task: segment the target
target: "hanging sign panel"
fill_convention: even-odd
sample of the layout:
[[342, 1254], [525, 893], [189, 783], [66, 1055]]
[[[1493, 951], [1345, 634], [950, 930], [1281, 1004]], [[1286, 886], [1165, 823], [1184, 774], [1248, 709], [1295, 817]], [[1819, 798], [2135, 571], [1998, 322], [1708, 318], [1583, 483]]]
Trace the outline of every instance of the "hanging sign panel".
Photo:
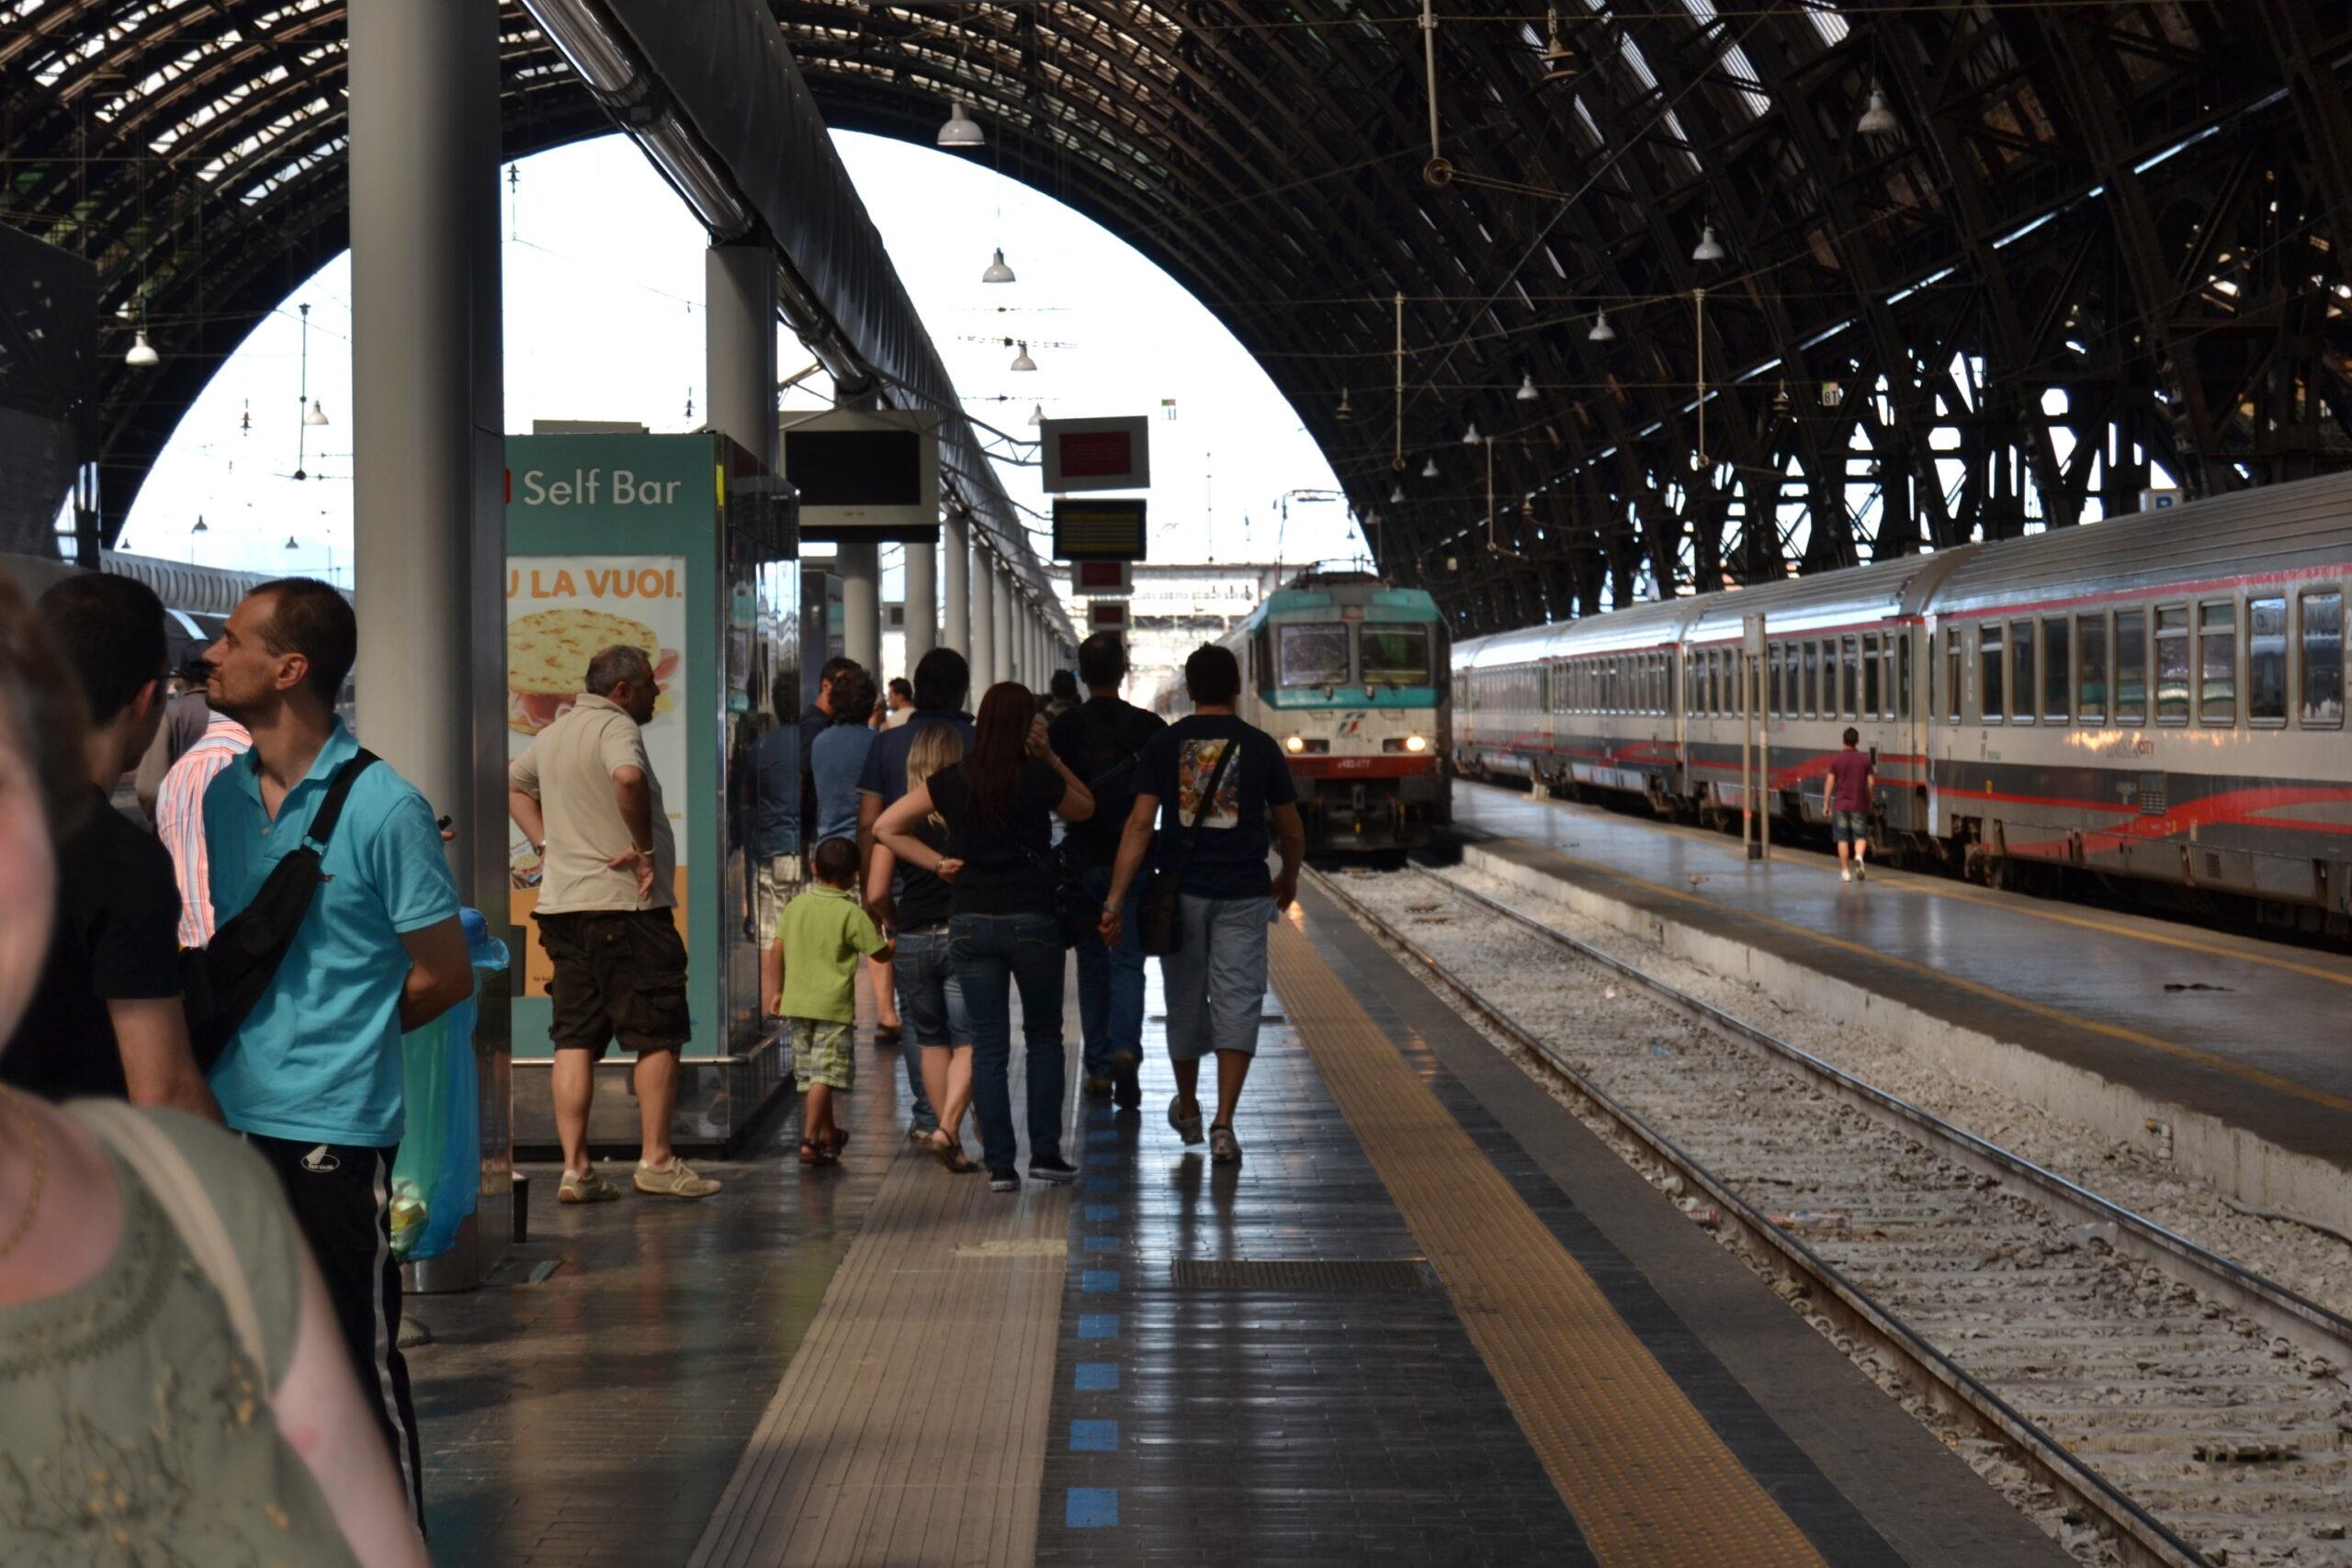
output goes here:
[[1121, 491], [1148, 488], [1148, 422], [1143, 415], [1078, 419], [1047, 419], [1041, 421], [1041, 446], [1045, 489], [1050, 495], [1093, 491]]
[[1112, 631], [1124, 633], [1127, 629], [1129, 622], [1127, 603], [1120, 600], [1091, 601], [1088, 606], [1088, 624], [1090, 632]]
[[1141, 500], [1072, 501], [1057, 498], [1053, 502], [1053, 548], [1056, 558], [1136, 561], [1147, 558], [1146, 502]]
[[926, 411], [835, 410], [822, 414], [788, 416], [779, 423], [785, 477], [797, 492], [801, 537], [816, 539], [849, 539], [920, 543], [935, 541], [938, 534], [937, 416]]
[[1130, 563], [1125, 560], [1080, 558], [1071, 563], [1071, 581], [1073, 596], [1080, 598], [1130, 598], [1134, 592]]

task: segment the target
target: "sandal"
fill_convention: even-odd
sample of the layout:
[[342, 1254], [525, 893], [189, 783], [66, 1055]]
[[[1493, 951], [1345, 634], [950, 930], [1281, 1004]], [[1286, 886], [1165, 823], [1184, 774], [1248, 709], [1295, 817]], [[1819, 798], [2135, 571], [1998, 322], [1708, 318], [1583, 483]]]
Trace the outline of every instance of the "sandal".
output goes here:
[[837, 1127], [831, 1137], [826, 1143], [825, 1146], [830, 1155], [837, 1157], [850, 1140], [850, 1133], [845, 1129]]
[[967, 1156], [959, 1140], [941, 1142], [942, 1134], [929, 1141], [931, 1151], [944, 1169], [955, 1174], [969, 1174], [978, 1169], [978, 1165]]
[[797, 1159], [801, 1166], [813, 1168], [828, 1166], [837, 1163], [837, 1156], [833, 1150], [817, 1141], [805, 1138], [800, 1142]]

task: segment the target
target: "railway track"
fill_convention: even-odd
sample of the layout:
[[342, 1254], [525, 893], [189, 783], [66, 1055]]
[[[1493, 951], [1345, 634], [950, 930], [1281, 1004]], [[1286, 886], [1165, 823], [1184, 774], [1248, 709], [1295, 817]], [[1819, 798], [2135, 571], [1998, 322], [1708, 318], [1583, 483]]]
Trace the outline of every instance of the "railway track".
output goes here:
[[2352, 1322], [2090, 1191], [1448, 876], [1414, 871], [1314, 879], [1374, 931], [1423, 966], [1463, 1006], [1565, 1082], [1698, 1221], [1725, 1229], [1779, 1275], [1779, 1292], [1867, 1365], [1888, 1370], [1963, 1442], [1994, 1442], [2058, 1496], [2059, 1535], [2078, 1558], [2173, 1565], [2352, 1564], [2352, 1463], [2344, 1448], [2352, 1427]]

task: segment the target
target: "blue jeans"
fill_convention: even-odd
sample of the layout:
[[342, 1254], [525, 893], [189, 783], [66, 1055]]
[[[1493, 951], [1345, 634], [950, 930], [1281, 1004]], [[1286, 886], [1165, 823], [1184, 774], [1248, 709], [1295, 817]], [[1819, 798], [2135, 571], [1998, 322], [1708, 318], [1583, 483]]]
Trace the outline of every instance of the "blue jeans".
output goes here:
[[1054, 919], [1041, 914], [956, 916], [950, 922], [951, 953], [969, 1016], [974, 1049], [973, 1107], [980, 1127], [984, 1164], [991, 1169], [1014, 1166], [1018, 1153], [1010, 1097], [1011, 998], [1016, 986], [1022, 1001], [1026, 1057], [1026, 1104], [1031, 1160], [1059, 1157], [1065, 1071], [1061, 1010], [1064, 950]]
[[[1111, 1056], [1124, 1052], [1139, 1064], [1145, 1002], [1145, 959], [1134, 889], [1122, 908], [1124, 922], [1120, 945], [1111, 948], [1095, 933], [1090, 933], [1076, 945], [1079, 1001], [1083, 1045], [1083, 1067], [1088, 1076], [1111, 1077]], [[1099, 904], [1106, 899], [1112, 874], [1110, 866], [1085, 866], [1082, 877], [1086, 888]]]
[[894, 964], [894, 986], [904, 1024], [900, 1042], [910, 1094], [910, 1124], [914, 1131], [930, 1132], [938, 1125], [935, 1110], [929, 1104], [922, 1078], [922, 1052], [924, 1045], [938, 1048], [969, 1037], [960, 987], [951, 964], [949, 934], [943, 929], [920, 932], [899, 932]]

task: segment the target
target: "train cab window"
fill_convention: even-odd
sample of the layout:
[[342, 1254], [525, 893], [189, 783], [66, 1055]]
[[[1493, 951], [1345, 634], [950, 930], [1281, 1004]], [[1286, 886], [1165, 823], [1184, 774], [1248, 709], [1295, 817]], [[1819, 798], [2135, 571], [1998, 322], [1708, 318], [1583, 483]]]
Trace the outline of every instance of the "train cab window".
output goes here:
[[2199, 605], [2199, 712], [2200, 723], [2211, 726], [2234, 727], [2237, 716], [2237, 630], [2235, 604], [2227, 602], [2207, 602]]
[[2120, 724], [2143, 724], [2146, 720], [2147, 683], [2146, 615], [2142, 608], [2116, 612], [2114, 623], [2114, 718]]
[[1866, 634], [1862, 639], [1862, 713], [1865, 717], [1880, 717], [1885, 698], [1881, 638], [1877, 634]]
[[1979, 628], [1978, 716], [1981, 722], [1989, 724], [2001, 723], [2005, 715], [2004, 694], [2005, 661], [2003, 628], [1999, 623], [1987, 623]]
[[2189, 713], [2191, 664], [2188, 642], [2188, 612], [2186, 606], [2165, 606], [2155, 610], [2154, 678], [2157, 720], [2164, 724], [2187, 724]]
[[1840, 682], [1843, 716], [1849, 719], [1860, 716], [1858, 706], [1861, 693], [1861, 665], [1860, 637], [1849, 634], [1840, 640], [1842, 672]]
[[2340, 592], [2306, 593], [2301, 600], [2301, 692], [2300, 709], [2301, 726], [2311, 728], [2337, 728], [2343, 727], [2345, 711], [2344, 596]]
[[1962, 631], [1957, 628], [1947, 628], [1944, 633], [1945, 653], [1945, 705], [1949, 722], [1958, 726], [1963, 719], [1963, 700], [1962, 684], [1965, 663]]
[[2288, 665], [2287, 603], [2284, 597], [2249, 599], [2246, 608], [2246, 713], [2249, 725], [2282, 726], [2287, 718]]
[[2076, 716], [2083, 721], [2095, 724], [2104, 722], [2108, 698], [2107, 626], [2104, 615], [2078, 615], [2075, 624], [2076, 658]]
[[2063, 723], [2068, 719], [2073, 675], [2071, 665], [2070, 622], [2064, 616], [2051, 616], [2042, 622], [2041, 717], [2048, 721]]
[[1364, 622], [1358, 628], [1358, 647], [1362, 682], [1366, 688], [1419, 686], [1429, 684], [1430, 663], [1430, 629], [1426, 625]]
[[2036, 642], [2035, 623], [2030, 619], [2010, 622], [2011, 668], [2014, 716], [2018, 723], [2033, 722], [2036, 695]]
[[1349, 677], [1349, 627], [1343, 623], [1314, 624], [1285, 624], [1276, 628], [1278, 681], [1283, 687], [1335, 686], [1347, 683]]

